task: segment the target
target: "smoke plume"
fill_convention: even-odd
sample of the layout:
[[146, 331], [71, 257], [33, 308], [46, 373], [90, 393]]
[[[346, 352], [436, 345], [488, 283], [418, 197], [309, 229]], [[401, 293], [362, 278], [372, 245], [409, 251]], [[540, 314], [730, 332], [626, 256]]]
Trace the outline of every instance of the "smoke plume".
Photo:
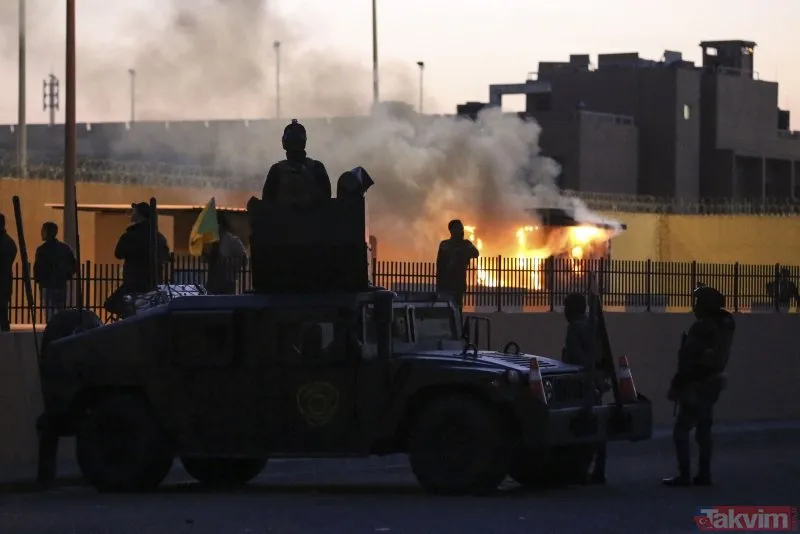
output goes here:
[[[276, 56], [272, 42], [281, 41], [281, 88], [283, 117], [341, 117], [363, 115], [356, 120], [307, 120], [309, 156], [324, 162], [334, 183], [340, 173], [359, 165], [366, 167], [377, 183], [369, 194], [371, 232], [379, 237], [381, 249], [400, 252], [409, 259], [431, 259], [439, 239], [446, 237], [447, 220], [457, 218], [478, 227], [479, 234], [514, 240], [512, 228], [533, 220], [529, 208], [560, 207], [581, 221], [602, 222], [579, 202], [561, 197], [554, 183], [561, 169], [554, 161], [539, 154], [539, 126], [493, 109], [482, 113], [477, 121], [417, 115], [410, 106], [381, 106], [370, 114], [371, 70], [355, 61], [311, 48], [303, 36], [310, 28], [301, 21], [286, 21], [276, 14], [272, 0], [162, 0], [133, 15], [116, 32], [112, 43], [93, 38], [92, 17], [87, 16], [78, 24], [78, 121], [126, 117], [128, 68], [136, 71], [137, 120], [240, 119], [274, 116]], [[265, 172], [268, 165], [282, 157], [280, 137], [284, 121], [248, 128], [239, 123], [211, 129], [138, 123], [109, 147], [120, 160], [134, 153], [171, 152], [208, 166], [230, 168], [245, 173]], [[63, 48], [63, 33], [53, 29], [60, 19], [52, 14], [52, 0], [28, 0], [29, 72], [42, 67], [46, 51]], [[385, 100], [411, 101], [416, 98], [415, 71], [410, 67], [381, 63], [381, 93]], [[16, 2], [0, 3], [0, 74], [11, 80], [16, 63]], [[261, 183], [251, 183], [253, 194], [260, 192]], [[81, 0], [85, 12], [94, 2]], [[208, 199], [186, 199], [203, 203]]]

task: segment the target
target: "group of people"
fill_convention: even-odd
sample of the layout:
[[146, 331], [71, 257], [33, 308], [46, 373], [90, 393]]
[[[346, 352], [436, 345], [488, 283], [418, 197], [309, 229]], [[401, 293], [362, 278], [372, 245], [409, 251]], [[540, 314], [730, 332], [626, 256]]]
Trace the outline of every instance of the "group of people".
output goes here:
[[[146, 293], [155, 289], [163, 280], [163, 266], [169, 259], [170, 253], [165, 236], [159, 232], [157, 236], [156, 260], [160, 268], [154, 269], [150, 231], [152, 218], [149, 203], [132, 203], [130, 224], [119, 238], [114, 251], [115, 257], [122, 262], [122, 284], [107, 301], [106, 308], [115, 313], [120, 313], [121, 298], [128, 294]], [[39, 300], [47, 321], [56, 313], [67, 306], [69, 282], [78, 274], [79, 268], [74, 251], [69, 245], [58, 239], [59, 228], [55, 222], [47, 221], [41, 227], [42, 242], [37, 248], [33, 264], [32, 280], [38, 288]], [[208, 266], [206, 289], [211, 294], [233, 294], [236, 290], [236, 281], [246, 259], [246, 250], [241, 240], [232, 233], [229, 222], [223, 213], [218, 213], [219, 241], [207, 246], [203, 252], [203, 258]], [[5, 215], [0, 214], [0, 332], [10, 331], [10, 308], [13, 285], [13, 266], [18, 257], [18, 246], [7, 232]]]
[[[169, 261], [170, 253], [165, 236], [158, 231], [154, 251], [151, 236], [152, 214], [148, 203], [132, 203], [130, 224], [119, 238], [114, 251], [115, 258], [122, 262], [122, 285], [106, 300], [105, 309], [121, 316], [124, 295], [147, 293], [154, 290], [163, 282], [164, 266]], [[261, 197], [265, 200], [302, 204], [331, 197], [331, 182], [324, 164], [306, 156], [307, 133], [303, 125], [294, 119], [285, 129], [281, 140], [287, 158], [275, 164], [269, 169]], [[58, 225], [47, 221], [42, 227], [42, 244], [37, 248], [33, 270], [33, 280], [39, 288], [40, 300], [47, 319], [66, 306], [69, 281], [75, 277], [79, 269], [74, 252], [70, 246], [58, 239]], [[205, 247], [202, 256], [208, 266], [205, 288], [209, 294], [233, 294], [243, 266], [247, 260], [247, 251], [240, 238], [233, 233], [225, 213], [217, 212], [219, 240]], [[10, 307], [13, 284], [13, 266], [18, 256], [18, 247], [6, 230], [6, 217], [0, 213], [0, 332], [10, 331]], [[340, 180], [339, 185], [346, 188], [359, 181], [357, 187], [365, 187], [360, 178], [352, 175], [353, 180]]]
[[[663, 484], [670, 487], [711, 485], [712, 432], [714, 407], [726, 385], [724, 372], [729, 359], [735, 328], [733, 316], [725, 310], [725, 298], [718, 290], [700, 283], [693, 293], [693, 312], [696, 319], [682, 338], [678, 355], [678, 370], [669, 384], [668, 399], [676, 405], [673, 435], [678, 463], [678, 475], [663, 479]], [[596, 286], [589, 294], [594, 308], [587, 311], [587, 299], [583, 294], [573, 293], [564, 299], [564, 312], [568, 326], [561, 360], [591, 370], [592, 382], [589, 386], [593, 391], [592, 404], [600, 404], [611, 387], [612, 378], [606, 375], [607, 363], [599, 328], [599, 302]], [[466, 276], [470, 262], [479, 256], [479, 252], [472, 242], [465, 238], [464, 225], [458, 220], [452, 220], [448, 226], [450, 238], [440, 243], [436, 265], [437, 292], [448, 293], [454, 296], [457, 306], [461, 308], [466, 286]], [[591, 484], [606, 484], [606, 442], [596, 444], [591, 468], [586, 480]], [[768, 289], [788, 302], [791, 298], [800, 301], [796, 286], [790, 281], [788, 271], [783, 270], [777, 287]], [[692, 478], [690, 447], [690, 434], [694, 428], [699, 451], [697, 474]]]
[[[40, 300], [48, 321], [56, 311], [65, 308], [67, 297], [67, 284], [77, 271], [77, 264], [74, 252], [68, 245], [58, 240], [58, 227], [55, 223], [47, 221], [41, 227], [42, 243], [37, 247], [33, 268], [33, 281], [39, 288]], [[0, 332], [10, 332], [10, 304], [13, 285], [13, 267], [18, 255], [18, 246], [7, 232], [5, 215], [0, 213]]]
[[[735, 322], [732, 315], [724, 309], [726, 299], [718, 290], [701, 284], [693, 292], [693, 310], [695, 321], [683, 336], [679, 347], [677, 371], [670, 382], [667, 397], [675, 406], [675, 419], [673, 435], [678, 463], [678, 474], [662, 480], [666, 487], [711, 486], [712, 431], [714, 407], [726, 386], [725, 371], [729, 358], [735, 330]], [[587, 311], [587, 301], [584, 295], [575, 293], [567, 296], [564, 302], [564, 313], [568, 323], [567, 333], [562, 358], [565, 362], [580, 365], [593, 370], [596, 378], [594, 385], [595, 403], [601, 403], [606, 392], [610, 390], [610, 377], [604, 375], [603, 349], [598, 336], [597, 310]], [[605, 442], [596, 445], [593, 467], [587, 479], [590, 484], [606, 484], [606, 451]], [[690, 435], [693, 429], [699, 449], [699, 459], [696, 474], [692, 478]], [[591, 297], [596, 300], [596, 290]]]
[[[149, 204], [142, 202], [132, 204], [131, 222], [117, 242], [114, 254], [117, 259], [122, 261], [122, 284], [106, 301], [105, 307], [109, 312], [119, 315], [124, 315], [123, 299], [126, 295], [147, 293], [156, 289], [164, 280], [164, 268], [171, 256], [166, 237], [158, 231], [154, 243], [152, 236], [153, 215]], [[202, 256], [208, 266], [205, 288], [209, 294], [232, 294], [236, 292], [236, 282], [244, 264], [247, 260], [246, 249], [240, 238], [233, 233], [225, 213], [217, 212], [217, 221], [219, 240], [204, 247]]]

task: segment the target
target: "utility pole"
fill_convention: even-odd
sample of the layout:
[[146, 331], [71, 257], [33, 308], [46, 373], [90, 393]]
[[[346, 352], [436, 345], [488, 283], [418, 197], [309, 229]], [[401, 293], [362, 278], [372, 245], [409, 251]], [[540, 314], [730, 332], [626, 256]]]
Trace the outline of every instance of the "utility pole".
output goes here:
[[373, 59], [373, 108], [379, 103], [379, 84], [378, 61], [378, 49], [377, 26], [377, 11], [376, 0], [372, 0], [372, 37]]
[[26, 110], [26, 15], [25, 10], [26, 4], [26, 0], [19, 0], [19, 18], [18, 23], [19, 45], [18, 72], [18, 117], [17, 150], [18, 177], [22, 179], [27, 178], [27, 133]]
[[65, 131], [64, 187], [64, 241], [76, 251], [77, 245], [77, 221], [75, 176], [76, 168], [76, 89], [75, 24], [75, 0], [66, 0], [66, 98]]
[[127, 70], [130, 76], [130, 122], [132, 125], [135, 121], [135, 85], [136, 73], [135, 69], [131, 68]]
[[279, 119], [281, 118], [281, 97], [280, 93], [281, 89], [280, 80], [280, 52], [281, 42], [276, 40], [273, 45], [275, 51], [276, 67], [276, 118]]
[[423, 114], [424, 78], [424, 71], [425, 63], [422, 61], [418, 61], [417, 64], [419, 68], [419, 103], [418, 110], [419, 114]]
[[59, 79], [54, 75], [50, 73], [49, 80], [43, 80], [43, 110], [45, 111], [50, 110], [49, 123], [51, 127], [55, 125], [56, 115], [56, 111], [59, 110]]

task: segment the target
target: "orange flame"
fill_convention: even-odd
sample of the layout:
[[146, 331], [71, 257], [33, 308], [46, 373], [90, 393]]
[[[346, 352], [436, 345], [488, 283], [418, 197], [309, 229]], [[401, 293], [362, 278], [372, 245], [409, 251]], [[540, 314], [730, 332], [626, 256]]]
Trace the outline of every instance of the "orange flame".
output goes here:
[[[614, 234], [609, 230], [589, 225], [579, 225], [581, 226], [540, 228], [539, 226], [523, 226], [516, 229], [516, 245], [506, 250], [499, 250], [485, 247], [482, 238], [478, 237], [477, 230], [475, 226], [465, 226], [465, 237], [474, 243], [482, 257], [499, 255], [516, 261], [510, 266], [513, 272], [503, 273], [498, 281], [497, 274], [478, 267], [477, 272], [477, 284], [488, 287], [523, 287], [527, 289], [538, 290], [543, 289], [544, 275], [544, 260], [552, 256], [567, 255], [574, 270], [578, 271], [580, 267], [580, 260], [584, 259], [595, 245], [606, 243]], [[535, 242], [537, 237], [541, 242], [544, 236], [547, 245], [533, 247], [530, 242]], [[531, 273], [525, 278], [520, 279], [520, 273]]]

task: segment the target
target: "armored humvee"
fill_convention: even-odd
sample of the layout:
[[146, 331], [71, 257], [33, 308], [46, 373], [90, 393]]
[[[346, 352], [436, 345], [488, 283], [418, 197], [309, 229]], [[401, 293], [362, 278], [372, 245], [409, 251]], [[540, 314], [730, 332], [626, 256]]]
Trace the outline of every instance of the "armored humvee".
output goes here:
[[[191, 476], [204, 483], [221, 487], [246, 483], [260, 473], [270, 457], [356, 457], [406, 452], [420, 484], [431, 492], [453, 494], [490, 492], [508, 475], [526, 485], [557, 479], [571, 481], [585, 473], [591, 458], [591, 443], [601, 440], [640, 440], [651, 435], [651, 404], [643, 396], [629, 405], [590, 406], [592, 425], [577, 425], [585, 411], [585, 370], [521, 352], [512, 342], [501, 352], [478, 349], [481, 318], [468, 319], [468, 337], [459, 311], [446, 296], [434, 294], [399, 294], [368, 284], [364, 247], [364, 198], [332, 198], [310, 212], [293, 212], [291, 207], [250, 203], [255, 292], [234, 296], [183, 296], [104, 327], [85, 319], [86, 312], [68, 311], [46, 337], [40, 366], [46, 410], [39, 420], [42, 452], [61, 436], [75, 436], [78, 463], [85, 478], [100, 491], [146, 490], [159, 486], [177, 457]], [[537, 398], [527, 384], [533, 358], [542, 370], [546, 399]], [[80, 328], [63, 328], [64, 324], [84, 325]], [[275, 252], [291, 253], [288, 260]]]

